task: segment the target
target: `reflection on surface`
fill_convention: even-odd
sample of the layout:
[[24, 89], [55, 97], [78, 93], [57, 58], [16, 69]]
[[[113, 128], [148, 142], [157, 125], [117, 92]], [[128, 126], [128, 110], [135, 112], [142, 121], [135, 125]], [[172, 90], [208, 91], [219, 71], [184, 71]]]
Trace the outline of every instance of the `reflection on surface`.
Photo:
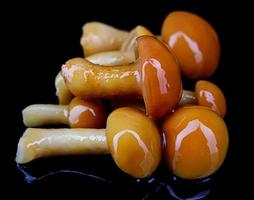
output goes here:
[[199, 120], [197, 119], [190, 121], [184, 129], [177, 135], [175, 143], [175, 154], [173, 160], [173, 167], [175, 170], [177, 159], [181, 156], [181, 152], [180, 149], [184, 140], [185, 139], [190, 135], [196, 133], [196, 131], [200, 129], [200, 131], [198, 133], [202, 133], [205, 138], [207, 141], [207, 146], [209, 150], [210, 154], [209, 156], [211, 159], [210, 167], [210, 171], [212, 171], [217, 164], [218, 166], [219, 160], [219, 155], [218, 153], [219, 151], [217, 147], [217, 141], [215, 135], [211, 129]]
[[150, 191], [145, 195], [143, 199], [159, 199], [163, 198], [167, 199], [186, 200], [192, 200], [207, 199], [210, 195], [212, 191], [211, 184], [211, 178], [201, 179], [203, 180], [191, 181], [187, 181], [173, 176], [168, 180], [159, 182], [154, 189], [155, 190]]
[[121, 153], [118, 153], [118, 145], [119, 141], [122, 136], [130, 134], [132, 137], [137, 143], [140, 148], [140, 151], [143, 158], [139, 161], [139, 166], [142, 171], [142, 174], [146, 174], [149, 170], [150, 172], [152, 167], [153, 167], [154, 159], [152, 154], [144, 142], [140, 137], [139, 134], [134, 131], [129, 129], [126, 129], [119, 132], [115, 135], [113, 139], [113, 143], [115, 159], [117, 160], [121, 159], [117, 157], [120, 157]]
[[178, 39], [182, 38], [183, 37], [185, 42], [187, 43], [190, 49], [193, 53], [195, 60], [197, 64], [201, 63], [203, 60], [203, 55], [199, 47], [197, 42], [192, 39], [186, 34], [183, 32], [178, 32], [170, 36], [168, 44], [169, 44], [170, 48], [174, 49], [173, 48], [176, 43], [177, 43]]
[[27, 171], [26, 172], [26, 167], [25, 167], [21, 165], [17, 164], [17, 167], [24, 177], [24, 179], [28, 184], [32, 184], [38, 182], [43, 181], [52, 177], [61, 175], [66, 174], [70, 175], [81, 176], [90, 179], [94, 182], [101, 183], [107, 182], [109, 183], [111, 181], [92, 174], [85, 173], [81, 171], [76, 170], [64, 169], [58, 169], [60, 170], [46, 172], [45, 174], [41, 175], [34, 176]]
[[212, 110], [216, 110], [215, 111], [219, 109], [217, 109], [216, 100], [214, 96], [210, 91], [202, 90], [200, 92], [200, 96], [205, 98], [206, 101], [210, 103]]
[[149, 66], [150, 68], [150, 64], [156, 71], [157, 79], [159, 83], [160, 93], [163, 94], [167, 94], [169, 90], [170, 86], [166, 76], [166, 72], [165, 71], [161, 65], [161, 64], [157, 59], [151, 58], [146, 61], [145, 62], [142, 67], [142, 81], [145, 82], [145, 75], [149, 72], [145, 73], [146, 69], [145, 70], [146, 66]]
[[[212, 192], [212, 181], [211, 177], [194, 181], [187, 181], [167, 173], [162, 169], [158, 170], [155, 174], [150, 177], [142, 179], [136, 179], [129, 176], [114, 168], [110, 171], [111, 166], [110, 165], [112, 161], [109, 156], [103, 156], [101, 158], [102, 164], [98, 160], [96, 164], [91, 165], [90, 162], [86, 165], [83, 165], [79, 161], [75, 163], [75, 160], [72, 164], [62, 163], [61, 157], [60, 160], [56, 160], [59, 158], [52, 158], [49, 162], [45, 159], [37, 160], [36, 162], [24, 165], [17, 165], [17, 169], [21, 172], [25, 182], [29, 185], [37, 185], [42, 188], [45, 182], [47, 187], [53, 184], [66, 180], [66, 176], [69, 176], [75, 179], [79, 178], [79, 180], [84, 187], [90, 184], [97, 184], [93, 186], [95, 189], [102, 184], [108, 189], [109, 188], [113, 191], [118, 190], [125, 193], [129, 199], [175, 199], [180, 200], [184, 199], [193, 200], [206, 199]], [[91, 161], [92, 157], [88, 159], [84, 158], [84, 163]], [[77, 160], [80, 158], [83, 156], [75, 158]], [[98, 171], [93, 171], [96, 167]], [[109, 194], [113, 196], [117, 194]], [[84, 166], [80, 167], [80, 165]], [[128, 185], [128, 187], [124, 186]]]

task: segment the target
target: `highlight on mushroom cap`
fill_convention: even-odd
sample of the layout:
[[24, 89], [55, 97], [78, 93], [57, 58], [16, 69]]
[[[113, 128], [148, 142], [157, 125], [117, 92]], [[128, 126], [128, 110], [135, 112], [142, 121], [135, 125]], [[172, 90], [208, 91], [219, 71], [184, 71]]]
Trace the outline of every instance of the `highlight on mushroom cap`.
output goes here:
[[223, 119], [217, 114], [209, 108], [201, 106], [189, 106], [180, 107], [163, 122], [163, 132], [166, 138], [165, 157], [168, 168], [176, 175], [185, 179], [197, 179], [209, 176], [218, 170], [225, 158], [227, 152], [229, 139], [227, 127]]
[[115, 110], [110, 114], [107, 121], [107, 125], [106, 132], [109, 149], [114, 160], [119, 168], [128, 174], [134, 177], [139, 178], [143, 178], [151, 175], [159, 165], [161, 158], [161, 139], [159, 131], [154, 122], [150, 119], [142, 112], [136, 109], [127, 107], [123, 107]]
[[219, 87], [210, 81], [201, 80], [197, 82], [196, 81], [195, 89], [195, 93], [198, 105], [206, 106], [210, 108], [214, 111], [218, 113], [221, 117], [224, 117], [226, 113], [227, 106], [225, 97], [223, 93]]
[[174, 56], [164, 44], [154, 37], [150, 36], [142, 36], [137, 39], [138, 44], [139, 60], [140, 66], [139, 68], [141, 76], [140, 79], [140, 84], [146, 108], [146, 112], [154, 119], [160, 118], [164, 116], [168, 113], [177, 105], [180, 100], [182, 93], [182, 85], [180, 72], [178, 64]]
[[204, 19], [197, 15], [189, 12], [183, 11], [176, 11], [170, 13], [165, 19], [163, 23], [161, 32], [162, 38], [168, 45], [170, 49], [174, 52], [180, 64], [181, 71], [186, 77], [190, 79], [194, 79], [205, 78], [211, 76], [215, 71], [218, 65], [220, 56], [220, 45], [217, 33], [215, 31], [211, 25]]

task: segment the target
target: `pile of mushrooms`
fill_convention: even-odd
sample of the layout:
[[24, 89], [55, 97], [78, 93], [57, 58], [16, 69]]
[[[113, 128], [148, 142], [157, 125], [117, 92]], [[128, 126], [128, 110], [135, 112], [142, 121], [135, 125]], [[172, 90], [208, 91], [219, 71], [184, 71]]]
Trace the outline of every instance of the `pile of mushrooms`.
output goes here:
[[[136, 178], [144, 178], [150, 176], [164, 159], [169, 170], [177, 176], [186, 179], [197, 179], [209, 176], [219, 169], [225, 158], [228, 147], [228, 134], [227, 127], [223, 119], [226, 113], [226, 102], [223, 93], [217, 85], [201, 79], [209, 77], [215, 72], [219, 62], [220, 46], [217, 34], [208, 22], [193, 13], [176, 11], [169, 14], [164, 20], [160, 36], [156, 36], [144, 26], [138, 26], [129, 32], [98, 22], [86, 23], [83, 27], [83, 34], [81, 38], [81, 44], [84, 51], [84, 58], [72, 58], [63, 64], [60, 71], [55, 80], [56, 94], [58, 98], [59, 104], [37, 104], [26, 107], [22, 112], [24, 124], [28, 127], [19, 141], [17, 150], [16, 163], [24, 164], [38, 158], [51, 156], [84, 154], [110, 154], [118, 167], [124, 172]], [[196, 82], [195, 91], [182, 90], [182, 77]], [[71, 128], [41, 128], [46, 125], [54, 126], [54, 124], [66, 124]]]

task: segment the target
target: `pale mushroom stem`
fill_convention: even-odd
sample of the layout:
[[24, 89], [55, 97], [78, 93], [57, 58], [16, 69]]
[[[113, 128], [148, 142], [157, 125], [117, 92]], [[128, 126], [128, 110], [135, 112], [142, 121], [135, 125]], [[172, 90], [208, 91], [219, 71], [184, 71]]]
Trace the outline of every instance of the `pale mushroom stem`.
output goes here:
[[195, 92], [187, 90], [183, 90], [182, 96], [180, 101], [179, 104], [179, 105], [192, 104], [196, 104], [196, 101]]
[[16, 162], [20, 164], [27, 163], [35, 159], [43, 157], [55, 156], [62, 155], [72, 155], [95, 154], [108, 154], [109, 152], [105, 133], [105, 129], [46, 129], [32, 128], [28, 128], [20, 139], [18, 145], [16, 157]]
[[36, 104], [26, 107], [22, 112], [24, 125], [28, 127], [37, 127], [52, 124], [68, 124], [68, 106], [64, 105], [41, 104], [40, 104]]
[[[39, 127], [47, 125], [58, 124], [64, 124], [68, 125], [68, 105], [62, 105], [42, 104], [35, 104], [27, 107], [22, 111], [24, 125], [28, 127]], [[179, 103], [179, 105], [192, 104], [196, 104], [196, 100], [195, 93], [191, 91], [185, 90], [183, 90], [182, 98], [181, 99]], [[138, 99], [136, 101], [127, 103], [129, 102], [120, 103], [120, 105], [127, 106], [136, 107], [141, 110], [145, 112], [145, 108], [143, 102]], [[114, 103], [117, 105], [116, 102]]]

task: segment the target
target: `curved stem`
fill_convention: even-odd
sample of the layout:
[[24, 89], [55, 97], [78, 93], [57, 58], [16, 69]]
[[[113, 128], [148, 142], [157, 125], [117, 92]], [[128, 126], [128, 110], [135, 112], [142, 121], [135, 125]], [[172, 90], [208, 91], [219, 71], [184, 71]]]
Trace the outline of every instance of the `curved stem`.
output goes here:
[[37, 127], [52, 124], [68, 124], [68, 106], [64, 105], [41, 104], [35, 104], [27, 107], [22, 111], [23, 119], [25, 126], [30, 127]]
[[137, 63], [132, 64], [125, 66], [102, 66], [94, 64], [85, 59], [81, 58], [76, 58], [68, 60], [64, 66], [63, 64], [61, 73], [69, 90], [76, 96], [85, 99], [93, 99], [97, 98], [108, 99], [112, 99], [117, 97], [132, 96], [136, 96], [141, 95], [141, 90], [139, 84], [140, 75], [137, 69]]
[[[90, 56], [86, 57], [87, 60], [95, 64], [107, 66], [118, 65], [127, 65], [134, 62], [136, 60], [134, 52], [111, 51], [110, 51], [109, 52], [105, 52], [94, 54]], [[56, 96], [58, 97], [59, 103], [59, 104], [64, 105], [68, 105], [73, 97], [73, 95], [68, 89], [60, 72], [56, 76], [55, 80]]]
[[28, 128], [20, 139], [18, 145], [16, 157], [16, 162], [22, 164], [29, 162], [37, 158], [53, 156], [62, 155], [68, 155], [91, 154], [108, 154], [109, 152], [105, 133], [105, 129], [46, 129]]

